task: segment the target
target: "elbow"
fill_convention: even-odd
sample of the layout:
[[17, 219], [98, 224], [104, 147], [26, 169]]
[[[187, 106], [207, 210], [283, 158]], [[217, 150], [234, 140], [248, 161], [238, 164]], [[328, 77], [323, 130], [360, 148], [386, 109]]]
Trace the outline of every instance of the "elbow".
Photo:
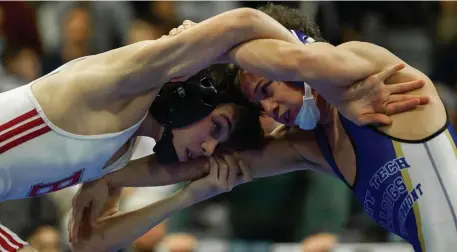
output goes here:
[[308, 67], [311, 64], [317, 60], [316, 54], [310, 50], [307, 49], [306, 46], [293, 44], [283, 45], [280, 50], [283, 57], [277, 70], [281, 71], [283, 76], [288, 76], [288, 81], [312, 81], [314, 78], [314, 73], [312, 73], [312, 68]]
[[[226, 21], [222, 23], [224, 23], [223, 34], [231, 35], [233, 39], [239, 39], [243, 37], [249, 36], [253, 36], [256, 32], [255, 30], [256, 24], [260, 23], [262, 19], [265, 14], [258, 10], [250, 8], [240, 8], [233, 10], [230, 14], [226, 16]], [[242, 42], [241, 40], [237, 42]]]
[[304, 81], [306, 82], [321, 81], [324, 76], [329, 77], [334, 75], [330, 71], [338, 71], [345, 68], [338, 67], [346, 61], [344, 57], [340, 57], [340, 53], [335, 53], [336, 49], [333, 45], [326, 43], [320, 43], [318, 42], [312, 45], [302, 45], [298, 44], [288, 48], [290, 49], [285, 49], [283, 55], [288, 59], [284, 67], [293, 79], [292, 81]]

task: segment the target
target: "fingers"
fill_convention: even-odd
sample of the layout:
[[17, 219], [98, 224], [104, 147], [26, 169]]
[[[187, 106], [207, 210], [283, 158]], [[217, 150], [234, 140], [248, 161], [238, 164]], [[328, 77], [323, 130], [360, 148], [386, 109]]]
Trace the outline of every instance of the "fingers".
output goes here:
[[217, 162], [216, 161], [214, 158], [215, 157], [209, 157], [210, 173], [208, 177], [209, 178], [214, 181], [217, 181], [218, 175], [218, 171], [219, 171]]
[[238, 173], [239, 169], [237, 164], [235, 160], [231, 155], [225, 154], [224, 153], [223, 157], [228, 166], [228, 182], [231, 187], [233, 187], [234, 186], [236, 182], [238, 177]]
[[104, 205], [103, 205], [101, 201], [92, 201], [92, 203], [89, 209], [90, 213], [90, 224], [93, 226], [97, 226], [97, 222], [98, 218], [99, 217]]
[[71, 236], [70, 240], [76, 242], [78, 241], [78, 238], [79, 226], [82, 220], [83, 213], [84, 207], [81, 203], [74, 199], [73, 202], [73, 207], [71, 215], [72, 216], [71, 221], [71, 228], [70, 232]]
[[385, 125], [389, 125], [392, 123], [392, 119], [388, 116], [384, 114], [373, 113], [371, 114], [366, 114], [362, 116], [357, 120], [359, 126], [368, 125], [378, 124]]
[[253, 180], [252, 170], [249, 168], [248, 164], [244, 161], [242, 157], [239, 153], [236, 152], [232, 154], [236, 162], [239, 169], [238, 171], [237, 182], [236, 186], [237, 185], [245, 183], [250, 182]]
[[395, 84], [392, 84], [387, 86], [391, 94], [401, 94], [405, 93], [422, 88], [425, 84], [425, 81], [423, 80], [415, 80], [413, 81]]
[[392, 103], [401, 102], [409, 100], [415, 100], [415, 99], [420, 101], [420, 105], [423, 105], [429, 103], [430, 99], [428, 96], [416, 95], [411, 95], [397, 94], [395, 95], [391, 95], [388, 102], [389, 104]]
[[387, 115], [391, 115], [404, 112], [410, 110], [414, 109], [421, 104], [421, 103], [420, 99], [413, 97], [399, 97], [398, 96], [397, 101], [387, 104], [385, 111]]
[[176, 34], [177, 30], [178, 29], [174, 28], [169, 32], [169, 36], [174, 36]]
[[184, 28], [187, 29], [195, 25], [196, 25], [196, 23], [192, 21], [188, 20], [185, 20], [183, 23]]
[[185, 27], [182, 25], [181, 24], [178, 28], [174, 28], [169, 32], [169, 36], [174, 36], [180, 33], [185, 30]]
[[229, 172], [229, 168], [227, 164], [223, 159], [219, 157], [215, 157], [216, 160], [219, 168], [219, 172], [218, 181], [226, 181], [228, 177]]
[[190, 28], [195, 25], [197, 24], [189, 20], [185, 20], [183, 23], [183, 24], [176, 28], [172, 29], [169, 33], [170, 36], [174, 36], [180, 33], [185, 30]]
[[241, 176], [238, 176], [239, 180], [237, 181], [237, 185], [240, 184], [251, 182], [253, 179], [252, 173], [248, 166], [247, 165], [243, 160], [239, 160], [238, 163], [238, 165], [242, 173]]
[[67, 228], [68, 234], [68, 238], [69, 242], [72, 242], [72, 235], [73, 237], [72, 233], [73, 219], [73, 217], [71, 213], [70, 212], [70, 216]]
[[404, 68], [405, 68], [406, 65], [404, 63], [400, 63], [388, 68], [388, 69], [381, 72], [376, 75], [379, 80], [383, 81], [394, 75], [396, 73]]

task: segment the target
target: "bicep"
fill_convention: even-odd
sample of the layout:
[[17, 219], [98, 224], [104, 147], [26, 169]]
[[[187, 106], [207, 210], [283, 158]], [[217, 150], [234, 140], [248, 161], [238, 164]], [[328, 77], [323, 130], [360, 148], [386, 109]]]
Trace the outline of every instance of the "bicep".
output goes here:
[[288, 139], [294, 138], [295, 132], [293, 133], [277, 134], [268, 136], [265, 146], [259, 150], [251, 150], [239, 153], [241, 157], [248, 165], [251, 168], [253, 177], [265, 177], [306, 169], [317, 169], [321, 166], [299, 153], [293, 143]]
[[331, 83], [337, 86], [342, 86], [352, 85], [353, 83], [366, 78], [380, 71], [376, 63], [369, 59], [353, 52], [342, 47], [336, 47], [327, 43], [318, 42], [316, 43], [306, 45], [296, 46], [296, 55], [298, 55], [296, 65], [305, 76], [307, 71], [308, 73], [310, 81]]
[[[199, 23], [175, 36], [149, 41], [143, 41], [98, 55], [99, 59], [99, 65], [103, 66], [111, 72], [116, 72], [118, 76], [118, 80], [114, 87], [122, 90], [126, 89], [130, 92], [136, 93], [155, 88], [161, 88], [162, 85], [174, 78], [191, 76], [200, 70], [207, 67], [244, 37], [248, 38], [252, 35], [243, 35], [243, 30], [251, 26], [247, 24], [255, 19], [257, 14], [253, 11], [245, 9], [237, 9], [223, 13]], [[124, 88], [127, 84], [128, 88]]]

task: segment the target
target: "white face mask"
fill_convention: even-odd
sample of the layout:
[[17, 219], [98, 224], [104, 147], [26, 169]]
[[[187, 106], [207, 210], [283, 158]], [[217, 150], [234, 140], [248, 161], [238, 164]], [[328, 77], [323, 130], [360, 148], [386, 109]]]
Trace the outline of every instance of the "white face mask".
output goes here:
[[304, 83], [305, 93], [303, 97], [303, 103], [297, 116], [295, 122], [295, 124], [299, 126], [301, 129], [306, 130], [311, 130], [315, 128], [320, 118], [320, 113], [315, 103], [314, 98], [312, 94], [311, 88], [308, 84]]

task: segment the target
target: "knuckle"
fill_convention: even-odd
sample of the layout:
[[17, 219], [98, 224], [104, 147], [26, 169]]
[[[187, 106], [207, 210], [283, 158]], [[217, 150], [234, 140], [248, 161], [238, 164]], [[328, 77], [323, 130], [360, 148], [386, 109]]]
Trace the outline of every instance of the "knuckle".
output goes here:
[[380, 80], [378, 77], [379, 76], [373, 75], [367, 78], [368, 83], [369, 82], [374, 83], [381, 81]]

